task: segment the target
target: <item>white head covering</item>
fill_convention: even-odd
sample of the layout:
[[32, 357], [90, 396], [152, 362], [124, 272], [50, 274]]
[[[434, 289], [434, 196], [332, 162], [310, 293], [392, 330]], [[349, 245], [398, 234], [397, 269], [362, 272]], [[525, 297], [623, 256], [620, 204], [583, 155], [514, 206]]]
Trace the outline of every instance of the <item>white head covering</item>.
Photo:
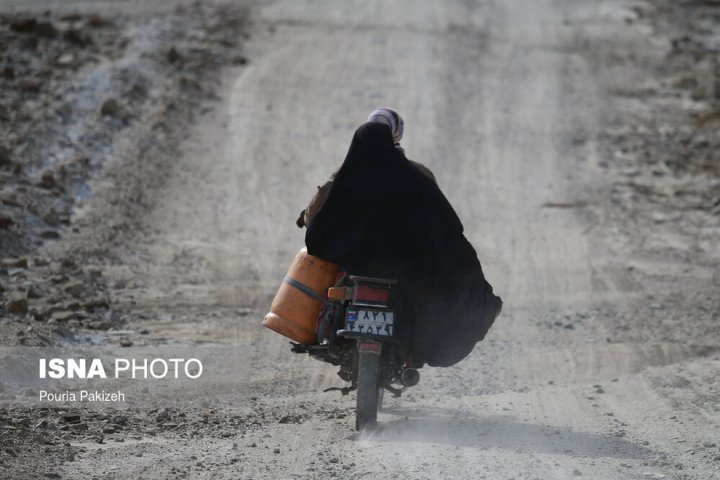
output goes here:
[[395, 144], [399, 144], [400, 140], [402, 139], [404, 127], [404, 122], [402, 118], [398, 113], [391, 109], [386, 107], [381, 107], [372, 112], [369, 116], [367, 121], [381, 123], [388, 125], [391, 129], [393, 141]]

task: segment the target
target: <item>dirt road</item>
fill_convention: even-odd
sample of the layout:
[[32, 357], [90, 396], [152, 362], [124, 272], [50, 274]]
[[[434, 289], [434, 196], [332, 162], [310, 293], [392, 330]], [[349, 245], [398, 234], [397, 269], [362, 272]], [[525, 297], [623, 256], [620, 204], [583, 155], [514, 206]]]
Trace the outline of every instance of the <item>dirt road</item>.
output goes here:
[[[652, 38], [647, 26], [627, 27], [639, 18], [624, 1], [545, 0], [434, 2], [288, 1], [254, 4], [250, 16], [251, 40], [243, 47], [251, 63], [224, 73], [219, 105], [196, 122], [155, 190], [147, 193], [148, 207], [138, 219], [141, 233], [119, 233], [115, 241], [125, 246], [119, 260], [103, 267], [109, 281], [124, 284], [113, 296], [118, 310], [132, 312], [133, 325], [147, 329], [146, 344], [171, 343], [189, 348], [201, 344], [243, 350], [248, 364], [237, 370], [235, 404], [211, 410], [227, 435], [164, 431], [120, 442], [72, 442], [85, 451], [57, 469], [64, 478], [343, 478], [704, 479], [720, 477], [718, 384], [720, 365], [716, 306], [711, 279], [720, 259], [717, 248], [692, 249], [718, 238], [713, 230], [698, 235], [685, 217], [661, 223], [650, 209], [631, 219], [614, 193], [620, 173], [602, 166], [614, 148], [606, 135], [628, 111], [644, 109], [616, 91], [654, 84], [647, 68], [666, 54], [666, 47]], [[428, 165], [456, 210], [505, 309], [488, 336], [465, 361], [449, 369], [423, 369], [421, 384], [399, 399], [389, 399], [378, 432], [358, 436], [352, 431], [354, 398], [321, 391], [342, 384], [333, 368], [290, 353], [286, 340], [258, 325], [304, 234], [293, 222], [313, 192], [341, 162], [354, 129], [375, 106], [395, 107], [407, 121], [404, 145], [408, 157]], [[87, 229], [49, 249], [59, 253], [93, 241], [93, 230], [110, 208], [103, 198], [113, 187], [104, 173], [90, 184], [96, 196], [73, 214]], [[176, 407], [193, 418], [201, 391]], [[122, 171], [122, 163], [108, 164], [107, 172]], [[684, 291], [675, 288], [677, 278], [685, 278]], [[242, 416], [239, 428], [225, 428]]]

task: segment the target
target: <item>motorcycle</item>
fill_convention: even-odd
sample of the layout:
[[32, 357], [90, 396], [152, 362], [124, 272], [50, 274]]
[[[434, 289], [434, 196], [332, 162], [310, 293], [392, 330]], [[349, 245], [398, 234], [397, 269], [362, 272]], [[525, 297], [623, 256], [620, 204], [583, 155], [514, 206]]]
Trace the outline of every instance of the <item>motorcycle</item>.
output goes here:
[[345, 275], [332, 287], [328, 289], [323, 309], [320, 313], [316, 344], [305, 344], [292, 342], [292, 352], [300, 354], [307, 353], [313, 358], [339, 367], [338, 376], [351, 385], [344, 387], [334, 387], [324, 391], [339, 390], [344, 396], [356, 390], [356, 430], [361, 431], [375, 427], [385, 390], [398, 398], [408, 388], [418, 384], [420, 375], [398, 333], [398, 324], [403, 318], [397, 318], [393, 303], [393, 292], [397, 284], [396, 280]]

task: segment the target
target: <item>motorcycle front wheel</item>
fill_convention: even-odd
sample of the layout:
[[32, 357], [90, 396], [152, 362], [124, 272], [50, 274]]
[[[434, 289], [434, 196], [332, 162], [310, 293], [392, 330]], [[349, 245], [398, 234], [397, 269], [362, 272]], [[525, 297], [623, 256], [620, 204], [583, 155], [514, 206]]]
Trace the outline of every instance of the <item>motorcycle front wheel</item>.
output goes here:
[[356, 430], [360, 431], [372, 428], [377, 422], [377, 415], [380, 397], [379, 392], [380, 386], [379, 377], [379, 351], [358, 349], [358, 356], [357, 399], [356, 414]]

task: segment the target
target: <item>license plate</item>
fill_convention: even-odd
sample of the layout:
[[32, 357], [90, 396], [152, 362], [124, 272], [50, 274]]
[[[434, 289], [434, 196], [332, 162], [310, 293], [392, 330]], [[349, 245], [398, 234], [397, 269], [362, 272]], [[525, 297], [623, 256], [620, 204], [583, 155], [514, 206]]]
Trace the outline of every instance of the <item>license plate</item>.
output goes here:
[[346, 318], [346, 330], [351, 332], [377, 335], [382, 336], [393, 336], [394, 332], [394, 312], [390, 311], [358, 309], [359, 310], [348, 310]]

